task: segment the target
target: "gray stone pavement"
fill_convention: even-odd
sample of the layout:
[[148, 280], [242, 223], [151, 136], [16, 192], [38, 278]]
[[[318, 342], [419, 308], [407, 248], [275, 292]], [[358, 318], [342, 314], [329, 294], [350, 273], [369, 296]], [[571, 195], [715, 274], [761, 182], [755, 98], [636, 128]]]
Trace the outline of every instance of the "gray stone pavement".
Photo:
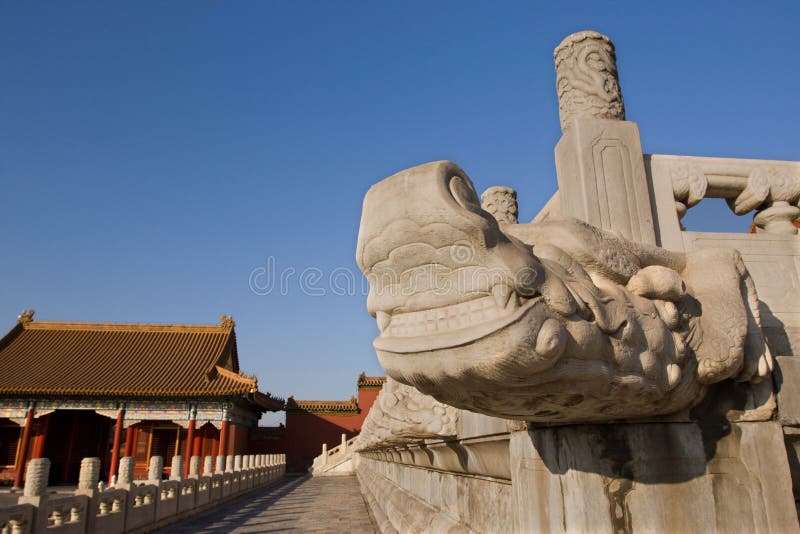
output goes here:
[[361, 493], [356, 476], [338, 477], [306, 477], [288, 478], [266, 488], [254, 491], [207, 512], [161, 529], [158, 533], [183, 534], [297, 532], [332, 533], [376, 533]]

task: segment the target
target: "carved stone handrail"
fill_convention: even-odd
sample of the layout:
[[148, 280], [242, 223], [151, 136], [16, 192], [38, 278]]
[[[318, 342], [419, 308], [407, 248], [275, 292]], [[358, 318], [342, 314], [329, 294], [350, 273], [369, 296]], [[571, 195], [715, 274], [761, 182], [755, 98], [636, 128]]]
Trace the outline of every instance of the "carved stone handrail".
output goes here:
[[0, 532], [12, 534], [27, 532], [31, 531], [34, 519], [36, 508], [30, 504], [20, 504], [13, 506], [0, 508]]
[[87, 520], [88, 497], [84, 495], [75, 495], [56, 498], [48, 499], [45, 505], [45, 515], [48, 523], [47, 530], [57, 527], [65, 527], [71, 525], [81, 525], [85, 530], [86, 518]]
[[[33, 459], [27, 465], [25, 493], [19, 497], [19, 505], [0, 509], [0, 533], [26, 534], [34, 532], [84, 533], [101, 532], [111, 534], [136, 531], [149, 531], [163, 526], [178, 516], [183, 517], [219, 504], [225, 500], [279, 479], [285, 474], [285, 455], [263, 455], [243, 455], [235, 472], [183, 479], [181, 469], [175, 470], [173, 480], [158, 479], [163, 463], [160, 457], [154, 457], [150, 474], [157, 478], [135, 482], [129, 479], [133, 472], [133, 458], [125, 457], [120, 460], [120, 476], [114, 488], [98, 490], [99, 458], [86, 458], [81, 462], [80, 483], [73, 495], [55, 495], [47, 486], [51, 462], [46, 458]], [[179, 468], [180, 459], [172, 464]], [[228, 485], [223, 492], [224, 481]]]
[[800, 162], [684, 156], [651, 155], [650, 162], [667, 167], [671, 181], [679, 219], [683, 217], [688, 209], [698, 203], [704, 198], [724, 198], [736, 215], [742, 215], [755, 210], [754, 222], [758, 232], [797, 234], [796, 220], [800, 219]]

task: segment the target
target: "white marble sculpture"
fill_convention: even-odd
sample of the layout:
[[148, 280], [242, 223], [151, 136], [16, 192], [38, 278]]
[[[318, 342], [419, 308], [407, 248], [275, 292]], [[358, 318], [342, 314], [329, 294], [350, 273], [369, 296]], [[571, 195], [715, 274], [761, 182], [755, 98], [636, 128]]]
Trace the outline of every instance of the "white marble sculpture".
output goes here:
[[772, 359], [762, 335], [755, 287], [737, 251], [711, 248], [686, 254], [640, 244], [570, 218], [525, 224], [509, 224], [505, 213], [502, 225], [482, 207], [470, 179], [457, 165], [443, 160], [408, 169], [375, 184], [365, 196], [356, 259], [371, 285], [367, 305], [381, 332], [374, 342], [381, 363], [391, 377], [452, 406], [504, 418], [551, 422], [607, 421], [673, 413], [700, 402], [708, 385], [728, 378], [760, 382], [772, 371]]
[[557, 77], [556, 83], [559, 100], [559, 108], [562, 130], [568, 128], [570, 118], [585, 117], [621, 120], [625, 119], [624, 103], [618, 80], [614, 45], [609, 38], [595, 31], [582, 31], [570, 35], [563, 40], [554, 51], [554, 57]]
[[354, 446], [355, 450], [362, 451], [377, 447], [396, 445], [405, 445], [428, 439], [441, 439], [455, 436], [458, 414], [458, 410], [450, 406], [443, 404], [413, 388], [388, 378], [371, 409]]

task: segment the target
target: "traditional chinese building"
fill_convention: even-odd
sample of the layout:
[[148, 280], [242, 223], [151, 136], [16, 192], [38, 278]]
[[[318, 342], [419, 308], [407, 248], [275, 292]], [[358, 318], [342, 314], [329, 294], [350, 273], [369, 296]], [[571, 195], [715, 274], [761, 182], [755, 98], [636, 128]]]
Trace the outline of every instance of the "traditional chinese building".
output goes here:
[[305, 471], [312, 463], [314, 458], [320, 454], [322, 444], [326, 442], [330, 446], [337, 446], [341, 441], [341, 435], [345, 434], [348, 440], [360, 432], [362, 424], [386, 380], [384, 376], [367, 376], [362, 372], [357, 381], [357, 395], [348, 400], [296, 400], [291, 396], [286, 402], [286, 416], [285, 443], [281, 444], [287, 455], [287, 471]]
[[173, 456], [248, 454], [248, 432], [256, 426], [262, 412], [283, 410], [283, 401], [259, 391], [256, 379], [240, 372], [233, 319], [224, 316], [220, 325], [176, 325], [53, 322], [33, 321], [33, 311], [22, 314], [14, 327], [0, 342], [0, 479], [13, 480], [16, 487], [22, 483], [26, 461], [43, 456], [51, 459], [51, 483], [76, 482], [81, 458], [100, 457], [103, 475], [114, 476], [120, 456], [135, 456], [136, 475], [145, 479], [149, 457], [159, 455], [169, 467]]

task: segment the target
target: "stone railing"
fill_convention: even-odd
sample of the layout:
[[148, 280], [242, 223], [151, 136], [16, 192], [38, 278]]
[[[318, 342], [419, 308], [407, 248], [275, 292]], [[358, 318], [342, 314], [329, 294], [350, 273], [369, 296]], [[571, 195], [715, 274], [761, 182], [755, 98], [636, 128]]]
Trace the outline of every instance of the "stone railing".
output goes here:
[[[328, 450], [327, 443], [323, 443], [321, 454], [314, 459], [311, 470], [314, 476], [330, 474], [352, 474], [354, 466], [352, 465], [353, 453], [353, 447], [357, 439], [357, 436], [347, 440], [344, 432], [341, 436], [341, 444]], [[349, 464], [344, 465], [349, 461]]]
[[44, 458], [31, 460], [27, 468], [24, 492], [17, 505], [0, 509], [0, 534], [51, 533], [109, 534], [150, 531], [204, 510], [214, 507], [229, 499], [269, 484], [283, 477], [285, 470], [285, 455], [279, 454], [228, 456], [231, 472], [212, 472], [213, 457], [206, 457], [203, 474], [199, 473], [200, 457], [192, 458], [189, 478], [183, 478], [183, 460], [179, 456], [173, 459], [171, 480], [162, 480], [160, 475], [163, 465], [161, 457], [152, 457], [147, 481], [132, 481], [133, 457], [121, 458], [119, 476], [114, 486], [105, 490], [99, 480], [99, 458], [87, 458], [83, 460], [78, 488], [73, 495], [66, 496], [50, 493], [47, 487], [50, 465], [49, 459]]
[[44, 509], [44, 515], [47, 521], [47, 531], [58, 529], [60, 532], [69, 533], [82, 533], [86, 531], [87, 517], [87, 510], [89, 502], [89, 498], [84, 495], [71, 496], [49, 499], [45, 502]]
[[5, 534], [19, 534], [31, 531], [32, 526], [36, 509], [33, 505], [26, 504], [19, 505], [7, 508], [0, 508], [0, 533]]
[[797, 227], [792, 223], [800, 218], [800, 162], [661, 155], [652, 155], [647, 158], [653, 179], [668, 181], [671, 185], [678, 217], [682, 219], [688, 209], [696, 205], [704, 198], [724, 198], [737, 216], [755, 211], [754, 222], [757, 232], [797, 235]]

